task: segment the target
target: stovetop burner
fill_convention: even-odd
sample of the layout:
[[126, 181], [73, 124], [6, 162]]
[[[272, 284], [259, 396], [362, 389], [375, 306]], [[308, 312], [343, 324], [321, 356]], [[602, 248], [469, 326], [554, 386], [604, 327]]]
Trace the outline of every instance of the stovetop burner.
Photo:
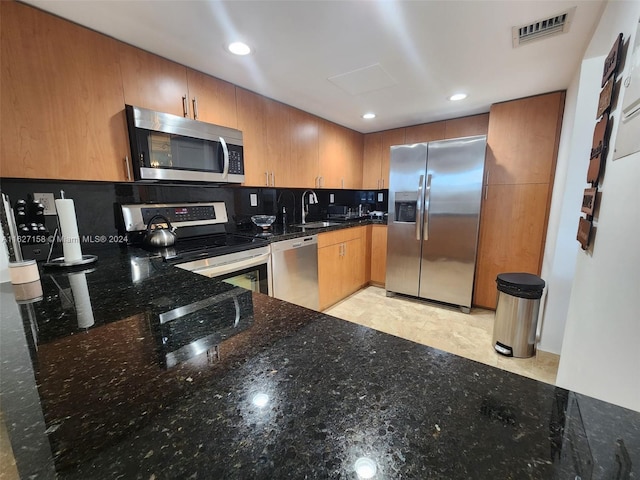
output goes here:
[[177, 239], [175, 244], [171, 247], [159, 249], [151, 247], [145, 247], [148, 251], [157, 252], [162, 256], [163, 260], [168, 262], [183, 261], [190, 261], [200, 258], [211, 257], [248, 250], [265, 246], [270, 243], [266, 240], [261, 238], [232, 234], [222, 233], [218, 234], [189, 238], [181, 238]]

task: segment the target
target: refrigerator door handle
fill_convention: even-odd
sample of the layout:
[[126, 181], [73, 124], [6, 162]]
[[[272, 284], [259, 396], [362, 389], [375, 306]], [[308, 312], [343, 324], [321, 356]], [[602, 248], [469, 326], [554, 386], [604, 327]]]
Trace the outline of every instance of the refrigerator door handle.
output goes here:
[[415, 228], [416, 232], [416, 240], [419, 241], [421, 240], [420, 236], [421, 230], [421, 219], [423, 215], [422, 205], [423, 189], [424, 179], [424, 175], [420, 175], [417, 194], [416, 216], [415, 220], [416, 226]]
[[423, 241], [427, 241], [429, 236], [429, 221], [430, 199], [430, 194], [432, 178], [432, 174], [427, 174], [427, 182], [425, 190], [425, 205], [423, 235]]

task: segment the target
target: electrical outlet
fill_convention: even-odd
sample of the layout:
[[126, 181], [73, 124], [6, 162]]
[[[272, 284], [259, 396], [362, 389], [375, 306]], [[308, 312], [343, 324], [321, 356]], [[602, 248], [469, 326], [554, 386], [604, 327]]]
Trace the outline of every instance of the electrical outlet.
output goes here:
[[253, 207], [257, 207], [258, 205], [258, 199], [257, 194], [253, 193], [251, 193], [250, 196], [250, 206]]
[[333, 204], [335, 200], [334, 194], [332, 192], [329, 196], [329, 203], [332, 203]]
[[384, 194], [382, 193], [378, 193], [377, 196], [377, 201], [379, 202], [383, 202], [384, 198]]
[[44, 211], [44, 215], [56, 215], [55, 199], [53, 193], [33, 193], [34, 201], [41, 203], [45, 207]]

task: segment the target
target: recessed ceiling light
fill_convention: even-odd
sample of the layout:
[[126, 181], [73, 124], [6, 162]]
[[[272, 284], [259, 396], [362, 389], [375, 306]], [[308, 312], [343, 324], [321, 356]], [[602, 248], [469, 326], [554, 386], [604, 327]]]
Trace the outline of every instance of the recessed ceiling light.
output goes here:
[[458, 93], [449, 97], [449, 100], [453, 101], [457, 101], [465, 99], [467, 96], [467, 94], [463, 93]]
[[250, 53], [251, 51], [250, 47], [246, 44], [242, 42], [234, 42], [230, 44], [229, 43], [228, 49], [230, 52], [236, 55], [246, 55]]
[[362, 115], [363, 120], [364, 119], [372, 119], [376, 117], [376, 114], [374, 113], [366, 113]]

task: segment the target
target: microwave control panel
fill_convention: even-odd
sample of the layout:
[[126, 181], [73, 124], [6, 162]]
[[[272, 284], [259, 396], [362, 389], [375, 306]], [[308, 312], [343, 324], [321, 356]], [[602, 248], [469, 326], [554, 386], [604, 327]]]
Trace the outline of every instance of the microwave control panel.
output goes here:
[[229, 162], [229, 168], [228, 172], [231, 174], [244, 174], [243, 157], [243, 146], [231, 145], [228, 144]]

